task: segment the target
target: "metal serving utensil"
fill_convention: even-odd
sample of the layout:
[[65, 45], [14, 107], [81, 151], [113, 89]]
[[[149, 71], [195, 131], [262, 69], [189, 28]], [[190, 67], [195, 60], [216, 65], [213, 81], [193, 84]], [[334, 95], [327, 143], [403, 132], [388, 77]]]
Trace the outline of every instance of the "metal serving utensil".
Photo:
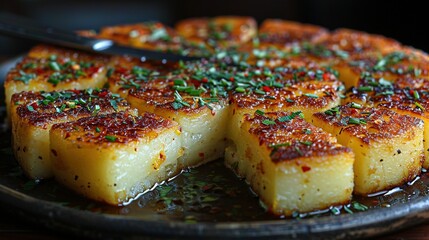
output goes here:
[[65, 47], [103, 54], [114, 55], [127, 55], [137, 57], [144, 59], [174, 61], [180, 61], [178, 60], [189, 61], [201, 59], [198, 57], [184, 56], [176, 54], [128, 47], [118, 45], [111, 40], [105, 39], [97, 39], [80, 36], [73, 32], [46, 26], [27, 18], [9, 13], [0, 12], [0, 34], [43, 42]]

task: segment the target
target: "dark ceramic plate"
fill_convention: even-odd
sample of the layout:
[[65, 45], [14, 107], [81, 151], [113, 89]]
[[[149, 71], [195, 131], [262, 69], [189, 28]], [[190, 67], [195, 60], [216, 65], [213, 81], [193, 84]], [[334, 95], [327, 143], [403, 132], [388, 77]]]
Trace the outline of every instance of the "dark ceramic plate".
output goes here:
[[[424, 174], [411, 183], [376, 196], [353, 199], [353, 203], [346, 206], [338, 206], [322, 212], [307, 214], [298, 214], [288, 219], [268, 213], [261, 206], [256, 196], [252, 193], [244, 182], [239, 180], [229, 169], [225, 168], [221, 159], [183, 173], [176, 178], [139, 197], [126, 206], [114, 207], [88, 200], [68, 191], [52, 180], [40, 182], [30, 181], [24, 177], [11, 152], [10, 131], [4, 127], [0, 132], [0, 201], [16, 214], [54, 229], [81, 236], [100, 238], [142, 238], [146, 237], [203, 238], [270, 238], [274, 239], [295, 238], [318, 239], [341, 239], [374, 236], [417, 224], [429, 218], [429, 177]], [[5, 72], [14, 65], [15, 59], [0, 65], [0, 76], [4, 79]], [[1, 108], [0, 119], [4, 119], [4, 107]]]

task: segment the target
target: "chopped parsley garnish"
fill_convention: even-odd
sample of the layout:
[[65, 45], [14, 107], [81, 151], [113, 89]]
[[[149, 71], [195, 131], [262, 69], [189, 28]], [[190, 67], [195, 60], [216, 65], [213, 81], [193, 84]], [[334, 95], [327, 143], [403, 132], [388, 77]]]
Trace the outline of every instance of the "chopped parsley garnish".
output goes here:
[[371, 86], [360, 86], [359, 88], [358, 86], [358, 91], [363, 92], [370, 92], [374, 90], [375, 89]]
[[180, 108], [187, 106], [185, 107], [190, 107], [190, 104], [184, 101], [182, 97], [177, 90], [176, 92], [175, 90], [174, 96], [175, 98], [173, 104], [172, 102], [172, 106], [175, 110], [182, 109]]
[[256, 114], [262, 116], [266, 113], [260, 110], [256, 110], [255, 113]]
[[32, 79], [36, 78], [36, 74], [32, 73], [30, 73], [28, 74], [21, 70], [19, 71], [20, 77], [15, 77], [14, 80], [22, 81], [24, 84], [28, 84]]
[[415, 102], [415, 106], [420, 109], [420, 110], [425, 111], [425, 109], [419, 102]]
[[312, 98], [318, 98], [319, 96], [315, 94], [307, 93], [302, 95]]
[[107, 140], [110, 142], [115, 142], [117, 139], [117, 137], [115, 136], [106, 135], [105, 138]]
[[274, 125], [277, 123], [273, 120], [269, 119], [264, 119], [262, 122], [262, 124], [267, 125], [267, 126], [270, 125]]
[[35, 110], [33, 106], [31, 105], [27, 105], [27, 109], [32, 112], [36, 111]]
[[362, 105], [354, 102], [351, 102], [350, 105], [351, 108], [361, 109], [362, 107]]
[[112, 99], [108, 101], [111, 103], [110, 104], [116, 112], [118, 109], [117, 101]]
[[304, 116], [302, 112], [301, 111], [297, 111], [290, 114], [291, 115], [283, 116], [279, 118], [278, 119], [279, 122], [288, 122], [299, 116], [300, 118], [304, 118]]

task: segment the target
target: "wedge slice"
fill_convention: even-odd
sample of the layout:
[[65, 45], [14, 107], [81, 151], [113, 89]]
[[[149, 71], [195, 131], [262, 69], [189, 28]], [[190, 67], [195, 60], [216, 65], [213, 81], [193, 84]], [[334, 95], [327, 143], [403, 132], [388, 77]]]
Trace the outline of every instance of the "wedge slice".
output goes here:
[[423, 121], [413, 117], [401, 115], [393, 111], [386, 109], [361, 107], [363, 106], [351, 102], [350, 104], [337, 107], [321, 113], [317, 113], [313, 115], [312, 123], [317, 126], [322, 128], [336, 137], [339, 143], [352, 149], [356, 157], [354, 165], [355, 183], [354, 193], [361, 195], [365, 195], [379, 191], [395, 187], [412, 180], [419, 174], [424, 160], [423, 149]]
[[178, 125], [172, 121], [147, 113], [137, 117], [125, 112], [110, 114], [84, 118], [71, 122], [56, 124], [52, 127], [50, 134], [50, 149], [55, 177], [58, 181], [78, 193], [95, 200], [115, 205], [122, 204], [128, 201], [159, 183], [175, 175], [181, 170], [177, 168], [177, 158], [181, 156], [180, 130]]
[[[22, 60], [17, 66], [8, 73], [5, 82], [5, 97], [7, 109], [9, 109], [11, 97], [14, 93], [18, 93], [22, 91], [50, 91], [70, 89], [102, 88], [105, 83], [106, 65], [108, 62], [109, 58], [77, 51], [41, 45], [35, 47], [30, 51], [29, 55]], [[11, 114], [8, 111], [8, 116]]]
[[131, 110], [128, 103], [123, 99], [105, 90], [100, 90], [89, 89], [85, 90], [62, 91], [48, 92], [22, 92], [12, 96], [13, 105], [11, 110], [12, 116], [12, 132], [13, 150], [15, 157], [28, 177], [34, 179], [45, 179], [53, 176], [49, 148], [49, 131], [52, 125], [56, 123], [71, 121], [81, 118], [102, 113], [110, 113], [123, 110], [133, 111], [137, 114], [135, 110]]
[[182, 132], [181, 136], [184, 154], [178, 161], [182, 168], [201, 165], [206, 162], [217, 159], [223, 156], [225, 145], [225, 134], [228, 120], [227, 101], [222, 98], [212, 98], [206, 93], [202, 93], [198, 96], [192, 96], [186, 93], [180, 93], [177, 91], [169, 88], [159, 89], [150, 88], [146, 89], [131, 89], [128, 95], [127, 99], [133, 107], [137, 108], [140, 113], [147, 111], [169, 119], [178, 122], [181, 128]]
[[232, 142], [226, 149], [225, 158], [226, 164], [239, 175], [245, 178], [252, 188], [266, 205], [268, 209], [276, 214], [290, 216], [294, 211], [305, 212], [324, 209], [336, 204], [343, 204], [350, 201], [353, 188], [353, 168], [354, 156], [350, 149], [337, 144], [335, 139], [331, 135], [301, 119], [300, 112], [288, 112], [266, 113], [258, 111], [253, 115], [245, 115], [243, 123], [238, 130], [240, 138]]

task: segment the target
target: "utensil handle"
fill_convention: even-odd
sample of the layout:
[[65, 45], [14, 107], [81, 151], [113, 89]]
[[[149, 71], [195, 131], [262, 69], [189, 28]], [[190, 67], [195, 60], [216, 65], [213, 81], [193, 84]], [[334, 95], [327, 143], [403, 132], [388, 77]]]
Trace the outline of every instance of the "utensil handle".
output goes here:
[[101, 51], [114, 45], [113, 41], [105, 39], [94, 39], [80, 36], [72, 32], [45, 26], [26, 18], [12, 14], [2, 12], [0, 15], [0, 33], [15, 37], [35, 40], [78, 49], [84, 50]]

